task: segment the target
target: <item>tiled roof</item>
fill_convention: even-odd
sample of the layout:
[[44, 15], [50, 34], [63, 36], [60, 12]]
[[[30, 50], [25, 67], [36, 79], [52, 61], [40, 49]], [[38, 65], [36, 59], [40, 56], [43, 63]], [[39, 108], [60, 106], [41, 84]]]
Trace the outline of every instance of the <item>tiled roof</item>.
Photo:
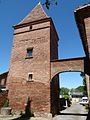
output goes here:
[[39, 2], [30, 13], [17, 25], [28, 23], [39, 20], [47, 18], [49, 18], [49, 17], [45, 12], [41, 4]]
[[76, 96], [80, 95], [83, 96], [83, 92], [72, 92], [71, 95], [78, 95]]

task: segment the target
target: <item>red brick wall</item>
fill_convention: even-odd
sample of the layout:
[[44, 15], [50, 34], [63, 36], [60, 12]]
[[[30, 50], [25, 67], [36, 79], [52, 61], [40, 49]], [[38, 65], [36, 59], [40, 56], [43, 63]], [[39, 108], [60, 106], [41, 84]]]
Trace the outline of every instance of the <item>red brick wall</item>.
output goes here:
[[[9, 74], [9, 77], [14, 77], [27, 79], [28, 77], [28, 72], [29, 74], [31, 72], [36, 74], [33, 74], [33, 77], [34, 81], [44, 82], [44, 83], [48, 81], [49, 78], [50, 80], [49, 70], [50, 72], [50, 27], [49, 29], [50, 24], [48, 21], [47, 26], [42, 24], [42, 23], [38, 25], [39, 24], [33, 25], [32, 24], [32, 29], [31, 31], [20, 34], [15, 34], [14, 37], [14, 41], [12, 51], [11, 62]], [[29, 47], [33, 47], [33, 58], [31, 59], [25, 59], [27, 54], [27, 48], [31, 48]], [[36, 30], [36, 27], [40, 26], [39, 27], [41, 26], [42, 29], [40, 29]], [[22, 32], [24, 29], [24, 28], [20, 28]], [[43, 27], [48, 27], [44, 29], [43, 28]], [[17, 31], [17, 30], [18, 29], [14, 30]], [[40, 76], [41, 74], [42, 76], [42, 77]]]
[[85, 27], [87, 38], [87, 42], [89, 54], [90, 54], [90, 17], [86, 18], [84, 20]]
[[58, 114], [60, 109], [59, 106], [59, 76], [58, 75], [54, 77], [51, 81], [50, 87], [51, 93], [51, 112], [53, 115]]
[[[50, 89], [49, 85], [45, 85], [44, 83], [34, 82], [27, 82], [24, 86], [23, 84], [18, 82], [19, 83], [11, 83], [9, 89], [10, 87], [9, 95], [9, 99], [12, 95], [12, 98], [10, 99], [9, 100], [13, 110], [19, 111], [23, 111], [25, 110], [25, 106], [27, 102], [28, 97], [30, 97], [31, 102], [31, 106], [30, 106], [32, 111], [35, 112], [44, 112], [42, 111], [46, 112], [44, 111], [50, 112], [50, 110], [48, 109], [50, 106], [50, 98], [49, 93]], [[11, 90], [13, 86], [14, 90]]]
[[3, 92], [0, 92], [0, 109], [2, 107], [6, 99], [7, 99], [8, 93], [7, 91]]
[[[32, 24], [32, 28], [30, 31], [30, 26], [23, 27], [15, 29], [14, 34], [14, 39], [12, 51], [10, 66], [10, 69], [8, 77], [8, 81], [9, 95], [8, 95], [11, 107], [15, 110], [21, 111], [25, 110], [25, 105], [28, 97], [32, 98], [31, 99], [31, 110], [34, 112], [52, 112], [50, 106], [51, 108], [50, 94], [51, 90], [50, 86], [51, 72], [50, 60], [53, 59], [58, 59], [58, 37], [54, 27], [50, 19], [46, 21], [42, 21], [38, 23]], [[33, 48], [33, 57], [29, 59], [26, 58], [28, 48]], [[33, 78], [31, 82], [27, 81], [28, 77], [28, 73], [32, 73], [33, 74]], [[51, 53], [50, 51], [51, 49]]]
[[[22, 112], [25, 108], [25, 105], [28, 97], [30, 97], [32, 99], [31, 104], [31, 108], [33, 112], [50, 112], [50, 21], [49, 21], [44, 23], [34, 24], [32, 26], [32, 30], [27, 31], [29, 32], [24, 32], [29, 29], [28, 28], [29, 26], [17, 29], [15, 29], [14, 41], [13, 43], [12, 54], [11, 58], [10, 69], [8, 77], [9, 98], [9, 99], [11, 107], [15, 110], [22, 110]], [[27, 52], [27, 48], [33, 47], [33, 58], [27, 59], [26, 58]], [[33, 73], [33, 77], [32, 82], [28, 82], [27, 80], [28, 76], [28, 73]], [[22, 32], [24, 33], [21, 33]]]
[[[86, 67], [86, 71], [88, 71], [89, 77], [88, 75], [88, 79], [86, 79], [87, 85], [88, 94], [89, 102], [89, 107], [90, 105], [90, 17], [88, 17], [84, 19], [85, 28], [87, 37], [87, 42], [89, 54], [89, 58], [88, 63], [86, 60], [86, 65], [87, 63]], [[87, 78], [87, 77], [86, 76], [86, 78]]]
[[75, 59], [68, 59], [62, 60], [52, 61], [51, 64], [51, 78], [52, 78], [57, 74], [61, 72], [65, 72], [66, 70], [66, 72], [70, 71], [74, 72], [72, 71], [76, 72], [74, 71], [79, 72], [84, 72], [85, 67], [84, 69], [85, 65], [84, 67], [84, 59], [82, 58], [77, 58]]
[[55, 29], [52, 23], [50, 31], [50, 60], [53, 60], [58, 59], [58, 37]]

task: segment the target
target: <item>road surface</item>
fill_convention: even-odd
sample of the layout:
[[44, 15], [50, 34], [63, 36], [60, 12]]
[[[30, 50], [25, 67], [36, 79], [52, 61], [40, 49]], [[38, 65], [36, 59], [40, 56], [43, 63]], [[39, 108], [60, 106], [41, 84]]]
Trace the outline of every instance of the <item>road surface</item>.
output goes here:
[[[71, 107], [69, 107], [61, 112], [61, 114], [54, 117], [52, 120], [86, 120], [87, 116], [87, 113], [89, 112], [86, 111], [84, 106], [77, 104], [72, 105]], [[19, 119], [20, 116], [10, 116], [12, 117], [8, 116], [6, 117], [4, 116], [0, 116], [0, 120], [28, 120], [26, 119]], [[30, 118], [30, 120], [50, 120], [52, 119], [41, 118], [37, 117], [39, 118]], [[15, 119], [16, 118], [18, 119]]]
[[85, 108], [84, 106], [77, 104], [72, 105], [71, 107], [69, 107], [66, 109], [62, 111], [61, 110], [61, 115], [56, 116], [52, 119], [55, 120], [86, 120], [87, 116], [87, 112], [88, 113]]

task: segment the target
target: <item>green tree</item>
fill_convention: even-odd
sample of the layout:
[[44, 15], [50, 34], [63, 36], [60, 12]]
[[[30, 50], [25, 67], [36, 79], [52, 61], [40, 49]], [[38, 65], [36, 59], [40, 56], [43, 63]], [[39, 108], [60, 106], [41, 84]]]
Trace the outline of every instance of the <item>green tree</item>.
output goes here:
[[84, 86], [77, 86], [79, 87], [75, 88], [75, 92], [84, 92]]
[[84, 86], [78, 86], [77, 88], [73, 88], [69, 91], [72, 92], [81, 92], [85, 93], [86, 89], [85, 91]]
[[46, 1], [42, 4], [45, 5], [47, 9], [49, 9], [51, 4], [53, 4], [53, 3], [57, 5], [57, 1], [59, 0], [44, 0]]
[[70, 100], [70, 96], [68, 95], [64, 95], [64, 97], [66, 100]]
[[70, 92], [75, 92], [75, 88], [71, 88]]
[[69, 94], [69, 89], [67, 88], [61, 87], [60, 91], [60, 95], [69, 95], [68, 92]]

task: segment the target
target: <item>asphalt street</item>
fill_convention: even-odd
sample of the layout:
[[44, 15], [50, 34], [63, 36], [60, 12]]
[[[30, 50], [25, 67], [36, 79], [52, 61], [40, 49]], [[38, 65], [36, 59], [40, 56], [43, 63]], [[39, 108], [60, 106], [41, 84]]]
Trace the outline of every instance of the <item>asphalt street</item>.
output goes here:
[[79, 104], [75, 104], [73, 105], [70, 107], [69, 107], [66, 109], [62, 111], [61, 110], [61, 115], [56, 116], [52, 119], [55, 120], [86, 120], [87, 116], [87, 112], [88, 113], [84, 106], [83, 106]]

